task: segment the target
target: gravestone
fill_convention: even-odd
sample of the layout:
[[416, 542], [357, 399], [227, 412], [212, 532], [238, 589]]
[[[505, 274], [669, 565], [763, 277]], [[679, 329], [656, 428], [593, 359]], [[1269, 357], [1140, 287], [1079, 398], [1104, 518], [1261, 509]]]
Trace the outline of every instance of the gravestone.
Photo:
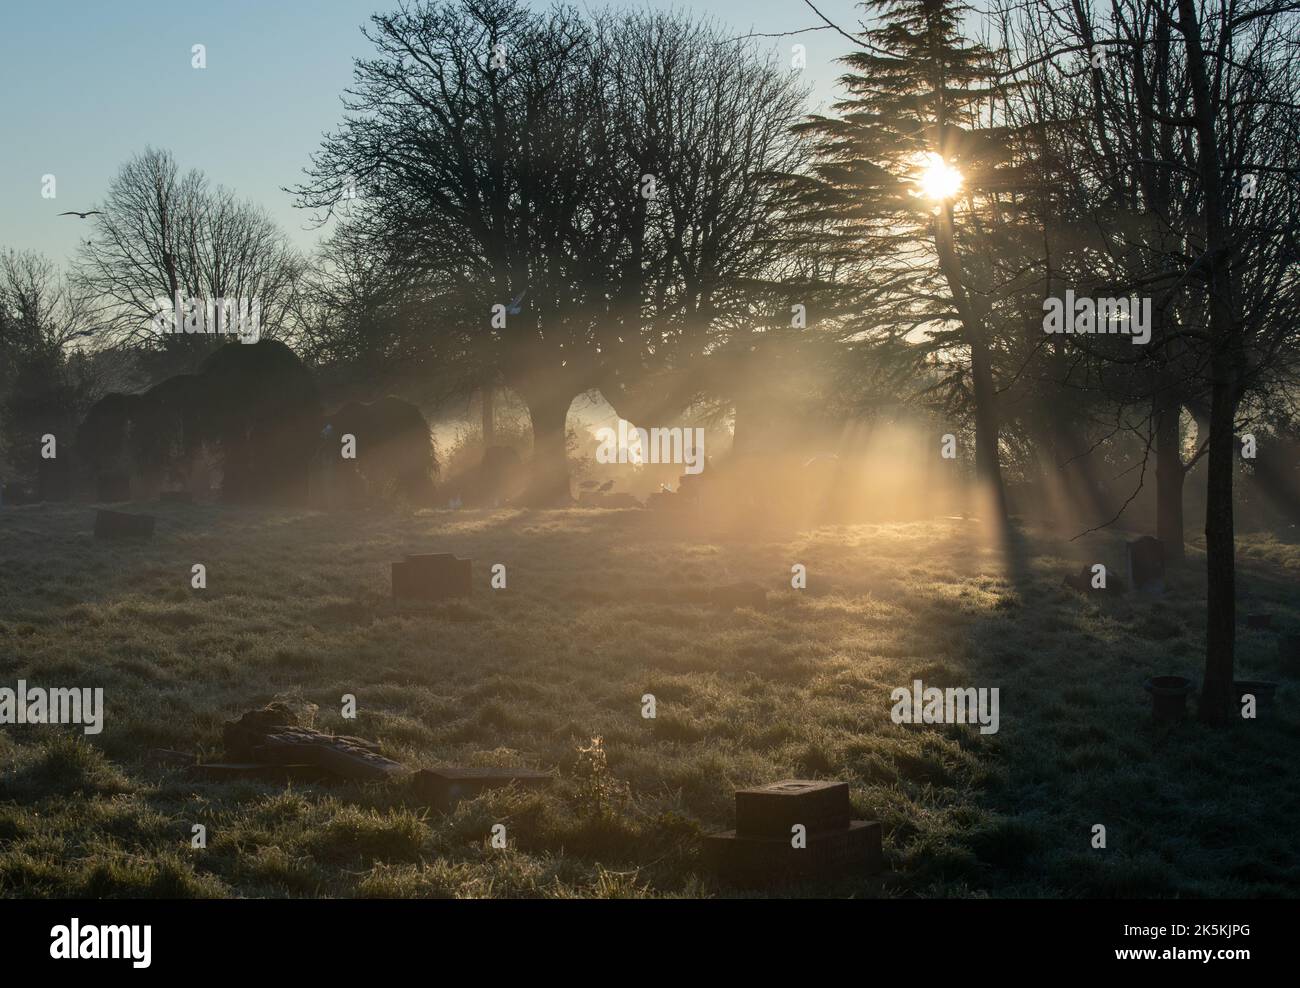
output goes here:
[[419, 770], [412, 779], [412, 786], [417, 795], [429, 805], [443, 811], [451, 811], [459, 800], [473, 798], [485, 790], [513, 785], [531, 789], [548, 785], [553, 779], [552, 773], [524, 768], [473, 767], [469, 768], [445, 767]]
[[409, 599], [436, 601], [454, 597], [469, 597], [471, 593], [472, 560], [460, 559], [451, 553], [407, 554], [404, 561], [392, 563], [392, 592], [394, 600]]
[[1165, 567], [1163, 545], [1158, 539], [1147, 536], [1126, 544], [1128, 581], [1135, 591], [1155, 593], [1163, 593], [1165, 589]]
[[94, 537], [101, 539], [126, 538], [151, 538], [154, 533], [156, 518], [151, 515], [133, 514], [104, 509], [99, 509], [96, 514]]
[[[766, 786], [736, 791], [736, 829], [705, 838], [705, 855], [716, 872], [725, 880], [741, 884], [762, 885], [792, 880], [823, 879], [848, 875], [861, 876], [879, 872], [883, 866], [880, 822], [851, 820], [848, 783], [787, 779]], [[792, 841], [796, 824], [805, 827], [805, 847], [796, 847]]]
[[796, 780], [791, 779], [755, 788], [737, 790], [735, 796], [737, 831], [763, 837], [789, 837], [793, 824], [803, 824], [810, 833], [847, 828], [850, 821], [851, 810], [848, 782]]
[[104, 503], [111, 503], [127, 501], [131, 500], [131, 483], [129, 475], [121, 472], [107, 472], [97, 475], [97, 501]]

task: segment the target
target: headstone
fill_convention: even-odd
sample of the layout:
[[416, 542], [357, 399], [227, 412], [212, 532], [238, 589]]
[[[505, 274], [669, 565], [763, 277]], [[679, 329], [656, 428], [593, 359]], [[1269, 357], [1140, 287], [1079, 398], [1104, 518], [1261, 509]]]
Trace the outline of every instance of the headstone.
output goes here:
[[131, 500], [131, 484], [129, 475], [121, 472], [106, 472], [98, 475], [97, 480], [97, 500], [102, 503], [113, 503]]
[[810, 833], [828, 830], [841, 830], [849, 826], [851, 810], [848, 782], [787, 779], [761, 787], [738, 790], [735, 795], [737, 833], [762, 837], [789, 837], [793, 824], [803, 824]]
[[96, 515], [94, 536], [101, 539], [124, 538], [151, 538], [154, 533], [156, 518], [151, 515], [126, 513], [105, 509], [98, 509]]
[[[724, 880], [749, 885], [765, 885], [789, 880], [822, 879], [847, 875], [862, 876], [876, 873], [884, 867], [880, 822], [850, 820], [848, 783], [789, 779], [765, 786], [736, 792], [736, 829], [705, 838], [705, 853], [713, 868]], [[794, 826], [804, 827], [804, 847], [794, 846]]]
[[185, 490], [175, 490], [173, 491], [164, 491], [159, 494], [159, 503], [184, 504], [194, 504], [193, 494], [189, 491]]
[[1178, 722], [1185, 719], [1187, 699], [1194, 689], [1194, 685], [1189, 678], [1178, 676], [1153, 676], [1145, 682], [1144, 688], [1152, 697], [1152, 706], [1153, 720], [1162, 723]]
[[1165, 568], [1163, 546], [1158, 539], [1148, 536], [1127, 543], [1127, 559], [1128, 581], [1134, 590], [1142, 592], [1163, 593], [1165, 589]]
[[513, 785], [528, 788], [538, 788], [549, 784], [553, 779], [553, 773], [523, 768], [476, 768], [445, 767], [419, 770], [412, 779], [412, 786], [417, 795], [429, 805], [444, 811], [450, 811], [459, 800], [473, 798], [485, 790]]
[[412, 599], [435, 601], [453, 597], [469, 597], [471, 593], [472, 560], [460, 559], [449, 553], [428, 554], [406, 555], [404, 561], [392, 563], [392, 591], [394, 599]]

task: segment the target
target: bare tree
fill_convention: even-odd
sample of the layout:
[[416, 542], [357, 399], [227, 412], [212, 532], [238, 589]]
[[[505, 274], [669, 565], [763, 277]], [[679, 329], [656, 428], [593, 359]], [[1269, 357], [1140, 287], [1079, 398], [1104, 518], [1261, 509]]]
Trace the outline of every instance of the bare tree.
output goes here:
[[[51, 471], [61, 471], [65, 492], [71, 440], [78, 414], [90, 398], [94, 384], [91, 360], [77, 349], [93, 331], [86, 299], [78, 293], [50, 260], [34, 252], [0, 251], [0, 453], [10, 469], [25, 479], [39, 474], [44, 493], [50, 493]], [[39, 456], [42, 435], [55, 435], [57, 456], [50, 461]]]
[[[584, 17], [568, 7], [535, 13], [513, 0], [417, 4], [374, 18], [367, 34], [378, 55], [358, 62], [346, 120], [315, 157], [310, 182], [298, 190], [301, 204], [332, 213], [355, 181], [359, 193], [349, 221], [368, 254], [404, 274], [403, 324], [424, 323], [426, 366], [457, 367], [462, 388], [500, 381], [524, 397], [533, 423], [534, 455], [530, 500], [547, 503], [569, 499], [564, 421], [574, 397], [597, 388], [629, 418], [683, 405], [700, 387], [686, 369], [727, 326], [739, 331], [748, 313], [773, 306], [763, 287], [780, 255], [798, 245], [777, 235], [776, 188], [762, 179], [794, 167], [798, 150], [787, 129], [797, 116], [800, 97], [791, 75], [758, 58], [752, 44], [724, 40], [716, 30], [669, 16]], [[651, 373], [672, 371], [672, 385], [646, 386]]]
[[[1235, 628], [1233, 478], [1242, 413], [1258, 410], [1294, 370], [1297, 261], [1296, 226], [1300, 219], [1300, 194], [1296, 186], [1300, 93], [1294, 61], [1300, 4], [1245, 0], [1113, 0], [1098, 14], [1090, 4], [1064, 0], [1058, 4], [1023, 6], [1040, 30], [1026, 32], [1031, 48], [1019, 70], [1037, 71], [1036, 98], [1047, 101], [1074, 159], [1063, 172], [1075, 207], [1091, 205], [1098, 218], [1091, 235], [1075, 243], [1062, 272], [1078, 280], [1153, 293], [1157, 318], [1149, 351], [1127, 358], [1098, 348], [1089, 355], [1122, 368], [1116, 399], [1149, 403], [1150, 436], [1156, 442], [1161, 534], [1181, 548], [1182, 442], [1177, 422], [1186, 406], [1208, 432], [1194, 458], [1207, 457], [1207, 658], [1200, 716], [1209, 723], [1224, 723], [1230, 711]], [[1081, 54], [1089, 61], [1062, 80], [1061, 63]]]
[[77, 268], [79, 283], [98, 300], [97, 317], [109, 342], [113, 344], [175, 353], [179, 362], [188, 363], [220, 341], [207, 336], [197, 345], [193, 336], [159, 335], [151, 323], [159, 311], [158, 299], [259, 299], [265, 337], [283, 334], [302, 264], [285, 236], [261, 209], [238, 199], [228, 188], [212, 187], [202, 173], [193, 170], [181, 176], [171, 153], [149, 148], [126, 163], [112, 181], [89, 240], [82, 246]]

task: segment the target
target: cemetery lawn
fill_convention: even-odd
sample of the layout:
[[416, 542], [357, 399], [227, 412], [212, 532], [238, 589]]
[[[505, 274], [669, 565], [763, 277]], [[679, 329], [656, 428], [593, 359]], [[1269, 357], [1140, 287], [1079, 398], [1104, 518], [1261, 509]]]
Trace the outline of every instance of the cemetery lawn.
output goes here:
[[[1293, 896], [1300, 893], [1294, 822], [1300, 814], [1300, 689], [1279, 664], [1276, 631], [1246, 630], [1245, 612], [1272, 611], [1275, 629], [1300, 631], [1300, 545], [1254, 535], [1240, 538], [1238, 677], [1281, 681], [1273, 716], [1214, 733], [1193, 721], [1171, 729], [1153, 726], [1142, 682], [1151, 674], [1202, 675], [1203, 554], [1194, 544], [1163, 599], [1080, 595], [1061, 584], [1083, 562], [1105, 561], [1122, 572], [1122, 537], [1024, 533], [1009, 564], [964, 520], [718, 536], [646, 511], [482, 511], [340, 514], [159, 504], [155, 539], [138, 544], [95, 542], [88, 505], [8, 507], [0, 518], [0, 687], [104, 687], [107, 711], [103, 733], [34, 725], [0, 727], [0, 896], [707, 896], [755, 893], [719, 887], [705, 871], [698, 838], [732, 826], [734, 789], [794, 776], [849, 780], [856, 817], [882, 821], [888, 874], [785, 889], [780, 894], [828, 896]], [[252, 782], [201, 784], [146, 760], [149, 748], [181, 749], [221, 761], [221, 723], [276, 698], [318, 705], [316, 727], [378, 740], [384, 754], [412, 765], [518, 765], [559, 771], [550, 790], [490, 792], [445, 816], [422, 809], [404, 785], [275, 786]], [[934, 686], [999, 687], [1001, 730], [892, 724], [890, 692], [917, 679]], [[391, 605], [388, 563], [416, 551], [451, 551], [474, 559], [474, 597], [411, 615]], [[699, 600], [709, 586], [746, 580], [770, 589], [768, 609], [721, 610]], [[581, 778], [577, 747], [603, 736], [610, 777]], [[507, 590], [489, 590], [489, 566], [507, 566]], [[808, 590], [790, 589], [792, 564], [807, 565]], [[208, 590], [190, 589], [192, 564], [206, 565]], [[508, 849], [490, 847], [492, 824], [506, 825]], [[340, 717], [341, 696], [356, 695], [358, 719]], [[192, 825], [206, 826], [207, 849], [191, 848]], [[1106, 849], [1091, 847], [1094, 824], [1106, 826]], [[657, 718], [641, 717], [644, 693], [654, 694]]]

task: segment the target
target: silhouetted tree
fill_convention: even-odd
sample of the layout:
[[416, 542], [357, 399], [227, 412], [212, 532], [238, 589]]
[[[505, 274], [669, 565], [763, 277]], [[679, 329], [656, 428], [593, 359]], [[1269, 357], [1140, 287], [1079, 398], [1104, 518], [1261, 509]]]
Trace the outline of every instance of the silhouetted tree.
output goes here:
[[[799, 149], [789, 130], [802, 100], [790, 74], [758, 58], [751, 44], [724, 40], [715, 29], [667, 16], [585, 17], [564, 6], [536, 14], [514, 0], [417, 4], [374, 18], [367, 34], [378, 54], [359, 61], [344, 123], [315, 156], [311, 183], [298, 191], [302, 205], [331, 211], [346, 203], [351, 242], [384, 267], [402, 272], [402, 303], [378, 306], [369, 327], [398, 354], [422, 332], [424, 367], [465, 390], [500, 381], [525, 399], [534, 430], [531, 502], [551, 503], [570, 499], [565, 450], [565, 418], [575, 396], [597, 388], [627, 417], [645, 417], [688, 402], [701, 388], [686, 371], [722, 334], [748, 332], [747, 315], [775, 306], [769, 285], [778, 260], [799, 245], [778, 235], [780, 191], [763, 177], [796, 169]], [[645, 382], [658, 371], [674, 371], [672, 387]]]
[[262, 209], [241, 200], [225, 187], [213, 187], [199, 170], [181, 174], [171, 153], [150, 148], [129, 160], [112, 180], [105, 201], [96, 205], [93, 233], [81, 248], [77, 269], [79, 283], [97, 300], [96, 319], [107, 342], [141, 350], [155, 377], [192, 368], [197, 360], [226, 341], [213, 335], [158, 333], [153, 324], [158, 299], [259, 299], [263, 337], [281, 334], [293, 307], [293, 292], [303, 264], [284, 235]]
[[[876, 26], [862, 32], [863, 47], [840, 60], [850, 69], [840, 80], [847, 93], [835, 106], [837, 117], [813, 116], [798, 129], [817, 143], [817, 183], [805, 191], [810, 217], [839, 224], [844, 249], [859, 251], [868, 261], [865, 277], [889, 284], [895, 303], [890, 310], [867, 313], [862, 329], [901, 337], [922, 325], [930, 330], [912, 359], [931, 353], [965, 352], [968, 361], [946, 382], [974, 412], [977, 475], [993, 495], [996, 511], [1005, 519], [995, 376], [996, 303], [1008, 274], [997, 262], [1016, 249], [1015, 174], [1006, 128], [989, 116], [994, 97], [994, 53], [963, 38], [961, 20], [968, 7], [954, 0], [869, 0], [861, 6], [877, 18]], [[955, 173], [961, 182], [946, 190], [932, 187]]]

